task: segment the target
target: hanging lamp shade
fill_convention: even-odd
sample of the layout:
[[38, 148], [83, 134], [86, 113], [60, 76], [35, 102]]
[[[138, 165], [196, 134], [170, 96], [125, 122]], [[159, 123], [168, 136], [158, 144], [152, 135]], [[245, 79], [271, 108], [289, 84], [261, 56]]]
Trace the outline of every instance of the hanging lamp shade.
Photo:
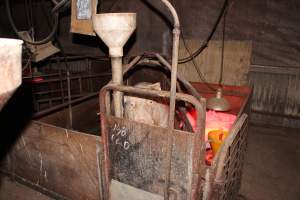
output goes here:
[[207, 108], [211, 110], [220, 111], [226, 111], [230, 110], [230, 104], [227, 99], [226, 100], [223, 96], [223, 93], [222, 88], [218, 88], [216, 91], [216, 96], [208, 99], [207, 104]]

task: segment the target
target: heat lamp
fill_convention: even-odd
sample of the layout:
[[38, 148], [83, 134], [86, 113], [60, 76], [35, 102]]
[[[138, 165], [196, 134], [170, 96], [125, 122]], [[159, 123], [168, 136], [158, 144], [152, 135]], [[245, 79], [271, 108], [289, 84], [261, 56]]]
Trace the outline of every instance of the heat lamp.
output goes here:
[[230, 110], [230, 104], [223, 96], [222, 88], [218, 88], [216, 91], [216, 93], [215, 97], [209, 98], [206, 105], [208, 109], [218, 111], [226, 111]]
[[231, 106], [229, 102], [226, 98], [223, 97], [223, 92], [221, 84], [222, 84], [223, 73], [224, 65], [224, 46], [225, 36], [226, 18], [226, 10], [224, 14], [224, 15], [222, 31], [222, 40], [221, 53], [221, 57], [220, 72], [219, 83], [218, 81], [219, 86], [216, 90], [216, 94], [215, 97], [208, 99], [207, 104], [207, 108], [211, 110], [220, 111], [226, 111], [230, 110]]
[[0, 110], [1, 110], [17, 88], [18, 87], [20, 86], [22, 79], [22, 48], [23, 40], [13, 39], [0, 38]]

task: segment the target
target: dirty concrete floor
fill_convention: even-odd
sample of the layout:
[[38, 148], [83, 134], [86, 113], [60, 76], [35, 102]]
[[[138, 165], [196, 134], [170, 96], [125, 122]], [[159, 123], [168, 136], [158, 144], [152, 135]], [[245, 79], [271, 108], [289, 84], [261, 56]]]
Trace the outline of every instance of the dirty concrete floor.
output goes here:
[[[270, 128], [254, 126], [250, 126], [248, 142], [248, 149], [245, 162], [241, 189], [239, 199], [248, 200], [300, 200], [300, 130], [296, 130], [283, 128]], [[0, 185], [0, 200], [50, 200], [50, 198], [23, 185], [13, 182], [8, 178], [2, 177]]]
[[13, 182], [10, 178], [5, 176], [1, 174], [0, 177], [0, 200], [52, 200], [52, 198], [50, 198], [47, 196], [36, 191], [31, 189], [24, 185], [16, 182]]
[[247, 151], [241, 188], [240, 193], [245, 200], [300, 200], [300, 130], [281, 128], [271, 128], [252, 126], [250, 128], [248, 140], [248, 151]]

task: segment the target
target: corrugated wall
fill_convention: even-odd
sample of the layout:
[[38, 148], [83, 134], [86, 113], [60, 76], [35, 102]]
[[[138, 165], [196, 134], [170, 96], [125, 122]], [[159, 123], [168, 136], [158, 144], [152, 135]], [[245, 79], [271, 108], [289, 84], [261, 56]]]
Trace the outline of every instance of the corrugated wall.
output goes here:
[[260, 66], [254, 65], [250, 67], [249, 78], [249, 82], [254, 88], [252, 102], [252, 111], [253, 109], [252, 119], [255, 123], [276, 125], [296, 128], [300, 128], [300, 67], [282, 67]]

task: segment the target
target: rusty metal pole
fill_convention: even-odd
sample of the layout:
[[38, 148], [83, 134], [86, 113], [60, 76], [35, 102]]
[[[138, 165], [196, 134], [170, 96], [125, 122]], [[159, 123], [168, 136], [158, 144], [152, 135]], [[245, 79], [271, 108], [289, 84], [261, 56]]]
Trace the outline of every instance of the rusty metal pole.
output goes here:
[[68, 104], [69, 120], [69, 128], [72, 129], [73, 129], [73, 117], [71, 99], [71, 83], [70, 76], [69, 67], [67, 70], [67, 80], [68, 96]]
[[165, 200], [169, 200], [170, 177], [171, 175], [171, 164], [173, 147], [174, 139], [173, 133], [174, 125], [175, 114], [176, 94], [177, 70], [178, 62], [179, 43], [180, 31], [180, 24], [178, 16], [176, 11], [172, 5], [168, 0], [162, 0], [162, 1], [167, 8], [168, 8], [171, 13], [173, 17], [174, 28], [173, 29], [173, 37], [172, 58], [172, 64], [171, 79], [170, 100], [170, 105], [168, 125], [169, 127], [167, 148], [166, 167], [165, 183], [164, 194], [164, 198]]

